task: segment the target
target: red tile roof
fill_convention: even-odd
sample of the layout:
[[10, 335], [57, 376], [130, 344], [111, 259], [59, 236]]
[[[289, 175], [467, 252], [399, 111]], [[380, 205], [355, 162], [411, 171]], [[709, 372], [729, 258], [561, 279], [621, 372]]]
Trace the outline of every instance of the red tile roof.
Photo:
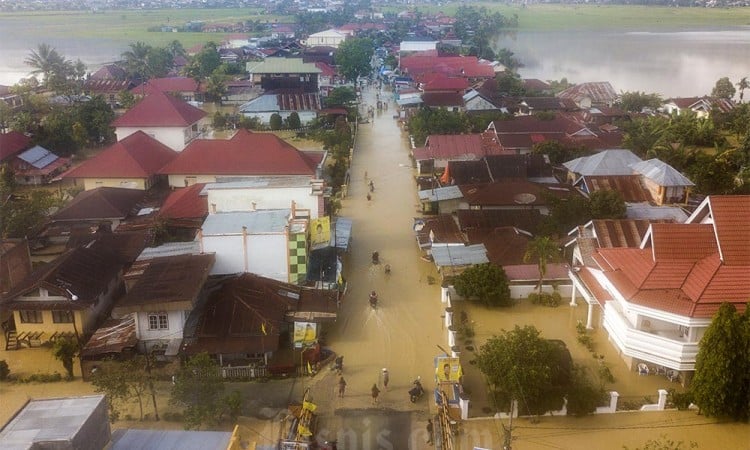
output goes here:
[[462, 93], [468, 88], [469, 84], [466, 78], [460, 77], [450, 77], [443, 74], [437, 74], [437, 76], [426, 82], [422, 89], [426, 92], [443, 91], [454, 91]]
[[399, 65], [402, 71], [412, 76], [416, 76], [423, 73], [436, 72], [456, 76], [464, 76], [468, 78], [493, 78], [495, 74], [492, 66], [480, 63], [475, 56], [436, 56], [417, 53], [417, 54], [401, 58]]
[[[750, 196], [710, 196], [706, 201], [710, 207], [711, 219], [706, 216], [690, 216], [706, 219], [706, 223], [652, 223], [644, 248], [600, 248], [593, 257], [611, 283], [628, 302], [685, 316], [707, 318], [714, 314], [722, 302], [732, 302], [742, 311], [750, 296], [750, 285], [747, 281], [750, 270], [750, 261], [746, 258], [750, 249], [750, 216]], [[724, 240], [730, 263], [718, 253]], [[705, 202], [697, 212], [704, 208]]]
[[709, 204], [719, 242], [719, 247], [723, 263], [728, 266], [742, 265], [746, 266], [750, 265], [750, 195], [741, 196], [709, 196]]
[[167, 198], [160, 209], [159, 213], [159, 217], [170, 219], [199, 218], [204, 218], [208, 213], [207, 197], [199, 195], [206, 184], [198, 183], [191, 186], [174, 190]]
[[31, 143], [31, 139], [22, 133], [15, 131], [11, 131], [7, 133], [0, 133], [0, 161], [5, 161], [6, 159], [11, 157], [30, 147]]
[[497, 143], [481, 134], [464, 134], [460, 135], [430, 135], [427, 139], [424, 147], [414, 149], [414, 156], [416, 160], [462, 158], [466, 156], [473, 155], [475, 159], [479, 159], [487, 155], [492, 155], [503, 154], [503, 151]]
[[197, 122], [208, 113], [173, 96], [159, 92], [155, 92], [148, 95], [112, 123], [113, 127], [187, 127]]
[[192, 142], [171, 162], [159, 171], [164, 174], [231, 175], [315, 175], [318, 154], [308, 155], [271, 133], [254, 133], [241, 129], [230, 140], [217, 140], [199, 139]]
[[63, 177], [68, 178], [147, 178], [156, 174], [166, 164], [174, 159], [178, 153], [142, 131], [137, 131], [124, 139], [112, 145], [99, 154], [66, 173]]
[[336, 75], [337, 73], [335, 69], [328, 64], [324, 62], [316, 62], [314, 63], [317, 68], [321, 70], [320, 76], [328, 77], [332, 77]]

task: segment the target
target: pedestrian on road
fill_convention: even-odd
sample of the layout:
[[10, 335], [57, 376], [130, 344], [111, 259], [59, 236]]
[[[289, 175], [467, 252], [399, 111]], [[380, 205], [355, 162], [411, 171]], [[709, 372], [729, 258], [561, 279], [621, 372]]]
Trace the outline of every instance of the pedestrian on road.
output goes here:
[[427, 426], [426, 424], [426, 429], [428, 437], [427, 438], [427, 444], [432, 445], [433, 443], [433, 424], [431, 419], [428, 419]]
[[371, 389], [372, 401], [373, 405], [377, 405], [378, 401], [378, 398], [380, 391], [377, 386], [375, 382]]
[[367, 193], [366, 199], [367, 197], [368, 202], [371, 201], [372, 197], [370, 193]]
[[339, 377], [338, 385], [338, 389], [339, 397], [343, 399], [344, 396], [346, 385], [347, 384], [343, 376]]
[[388, 368], [383, 368], [382, 371], [382, 379], [384, 388], [387, 392], [388, 388], [389, 378], [389, 373], [387, 369]]

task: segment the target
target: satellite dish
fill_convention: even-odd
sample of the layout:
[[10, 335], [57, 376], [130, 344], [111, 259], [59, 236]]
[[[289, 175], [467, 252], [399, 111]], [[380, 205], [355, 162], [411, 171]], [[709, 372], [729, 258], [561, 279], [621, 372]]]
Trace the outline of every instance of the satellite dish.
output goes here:
[[533, 203], [536, 199], [537, 198], [534, 194], [528, 193], [522, 193], [514, 196], [514, 201], [519, 204], [526, 205]]

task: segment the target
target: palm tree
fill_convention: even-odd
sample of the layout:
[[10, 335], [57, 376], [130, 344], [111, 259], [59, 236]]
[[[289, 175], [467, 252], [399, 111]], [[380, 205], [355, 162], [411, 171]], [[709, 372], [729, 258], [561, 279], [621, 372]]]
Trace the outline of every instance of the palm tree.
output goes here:
[[122, 56], [125, 61], [125, 65], [130, 75], [141, 82], [145, 82], [149, 77], [151, 71], [149, 65], [148, 61], [152, 48], [144, 42], [139, 41], [130, 44], [130, 50], [124, 52]]
[[528, 262], [533, 259], [536, 259], [540, 277], [538, 285], [538, 291], [541, 296], [542, 289], [542, 283], [546, 273], [548, 260], [556, 256], [558, 251], [558, 246], [549, 236], [538, 236], [528, 243], [525, 255], [524, 256], [524, 262]]
[[38, 44], [37, 49], [31, 51], [30, 55], [25, 59], [24, 63], [34, 69], [29, 73], [34, 76], [39, 75], [43, 75], [43, 84], [46, 85], [51, 78], [65, 68], [66, 60], [59, 54], [55, 48], [46, 43]]
[[744, 90], [750, 88], [750, 84], [748, 81], [747, 77], [744, 77], [736, 84], [739, 90], [739, 102], [742, 103], [743, 101], [744, 94]]

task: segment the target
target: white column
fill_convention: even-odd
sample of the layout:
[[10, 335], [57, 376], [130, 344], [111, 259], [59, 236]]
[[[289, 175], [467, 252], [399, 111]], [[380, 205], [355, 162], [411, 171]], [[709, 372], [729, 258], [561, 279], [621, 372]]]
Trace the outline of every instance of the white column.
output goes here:
[[441, 302], [444, 304], [448, 303], [450, 298], [449, 288], [446, 286], [442, 286], [441, 289]]
[[611, 391], [610, 394], [610, 403], [609, 407], [612, 413], [613, 412], [614, 413], [616, 411], [618, 402], [619, 394], [619, 393], [615, 391]]
[[455, 358], [459, 358], [460, 356], [460, 347], [456, 345], [455, 345], [451, 347], [451, 357]]
[[659, 398], [658, 396], [657, 410], [664, 410], [665, 408], [666, 403], [667, 399], [668, 391], [664, 389], [660, 389], [658, 390]]
[[448, 327], [448, 347], [452, 347], [456, 345], [456, 332], [453, 326]]
[[467, 395], [463, 393], [461, 393], [459, 399], [459, 404], [461, 412], [461, 419], [463, 420], [467, 420], [468, 418], [469, 404], [469, 399]]
[[593, 329], [592, 321], [593, 319], [593, 304], [590, 303], [586, 306], [588, 307], [587, 314], [587, 321], [586, 328], [589, 329]]
[[577, 288], [575, 282], [573, 282], [572, 285], [572, 292], [571, 297], [570, 306], [577, 306], [576, 297]]
[[452, 324], [453, 308], [449, 307], [448, 306], [445, 310], [445, 327], [447, 328], [451, 327]]

